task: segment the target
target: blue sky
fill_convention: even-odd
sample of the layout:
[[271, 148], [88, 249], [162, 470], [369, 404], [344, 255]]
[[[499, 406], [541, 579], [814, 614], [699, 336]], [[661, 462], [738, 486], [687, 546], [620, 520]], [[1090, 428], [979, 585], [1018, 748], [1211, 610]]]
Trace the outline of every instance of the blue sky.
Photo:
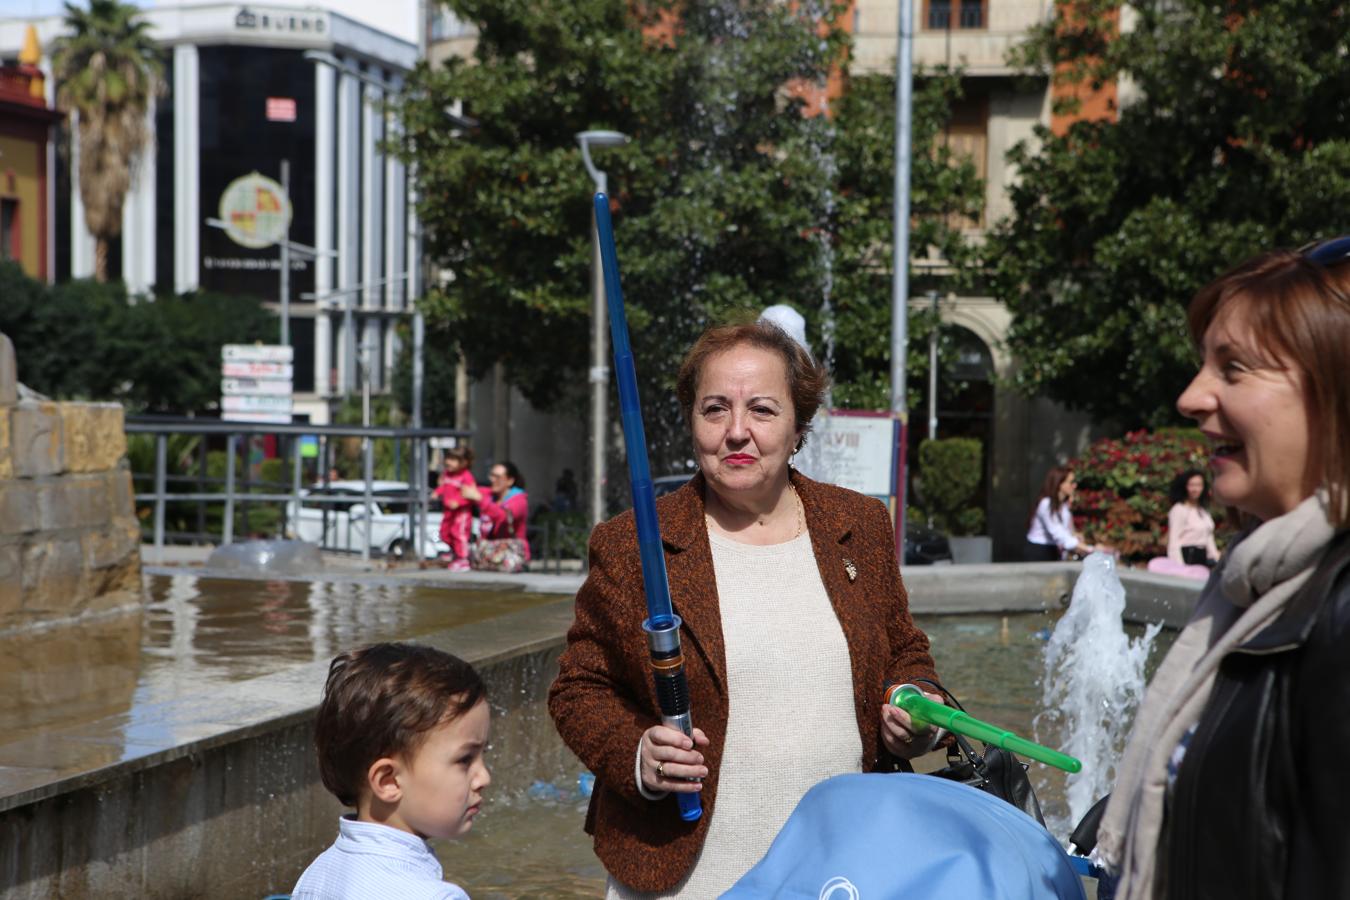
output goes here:
[[[38, 18], [62, 13], [65, 9], [62, 0], [0, 0], [0, 18], [18, 18], [31, 17]], [[129, 0], [140, 6], [150, 5], [144, 0]]]

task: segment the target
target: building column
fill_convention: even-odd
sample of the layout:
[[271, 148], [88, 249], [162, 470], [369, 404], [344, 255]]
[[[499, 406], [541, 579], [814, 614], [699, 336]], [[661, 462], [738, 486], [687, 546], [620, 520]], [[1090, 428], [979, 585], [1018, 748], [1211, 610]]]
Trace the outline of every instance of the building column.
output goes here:
[[70, 139], [71, 269], [71, 278], [92, 278], [95, 273], [95, 241], [87, 227], [79, 180], [80, 160], [79, 117], [78, 111], [72, 111], [70, 117]]
[[[386, 161], [385, 187], [386, 195], [385, 231], [386, 243], [386, 274], [388, 279], [383, 294], [385, 308], [393, 312], [402, 311], [405, 307], [404, 299], [407, 295], [406, 236], [405, 220], [406, 208], [406, 185], [405, 168], [397, 156], [390, 154]], [[401, 138], [401, 129], [395, 117], [386, 118], [386, 133], [391, 141]], [[395, 78], [392, 83], [395, 90], [401, 88], [401, 79]], [[391, 353], [389, 359], [394, 360], [395, 354]]]
[[[343, 310], [342, 324], [339, 328], [338, 353], [339, 393], [350, 393], [356, 389], [357, 339], [354, 308], [357, 301], [358, 268], [360, 249], [360, 213], [359, 126], [361, 84], [357, 78], [344, 73], [338, 77], [337, 142], [337, 289], [342, 293], [336, 298]], [[355, 60], [344, 60], [347, 66], [357, 67]]]
[[380, 283], [385, 276], [384, 257], [384, 161], [380, 146], [384, 136], [383, 92], [373, 86], [365, 85], [363, 94], [361, 150], [362, 174], [362, 284], [362, 308], [369, 310], [380, 309], [383, 287]]
[[[362, 294], [362, 308], [369, 311], [379, 310], [384, 288], [380, 283], [384, 277], [384, 161], [380, 146], [384, 136], [383, 93], [375, 86], [365, 85], [363, 91], [361, 157], [362, 167]], [[369, 370], [367, 374], [372, 392], [382, 390], [385, 382], [382, 332], [383, 324], [380, 317], [372, 315], [362, 325], [363, 340], [369, 348]]]
[[157, 165], [153, 136], [155, 132], [155, 99], [151, 97], [147, 111], [147, 133], [153, 137], [145, 148], [132, 176], [131, 184], [123, 208], [122, 237], [122, 257], [123, 279], [130, 295], [149, 293], [155, 282], [156, 274], [156, 175]]
[[199, 63], [198, 48], [191, 44], [179, 44], [174, 47], [173, 71], [174, 133], [174, 291], [181, 294], [195, 290], [200, 286], [200, 231], [203, 226], [200, 205], [200, 152]]
[[[337, 138], [337, 123], [335, 111], [336, 89], [336, 73], [329, 65], [317, 64], [315, 68], [316, 77], [315, 184], [315, 248], [322, 252], [335, 250], [334, 233], [335, 204], [333, 192]], [[316, 306], [314, 345], [314, 380], [317, 396], [324, 397], [331, 396], [332, 350], [332, 314], [326, 310], [332, 301], [334, 259], [320, 254], [314, 261]]]

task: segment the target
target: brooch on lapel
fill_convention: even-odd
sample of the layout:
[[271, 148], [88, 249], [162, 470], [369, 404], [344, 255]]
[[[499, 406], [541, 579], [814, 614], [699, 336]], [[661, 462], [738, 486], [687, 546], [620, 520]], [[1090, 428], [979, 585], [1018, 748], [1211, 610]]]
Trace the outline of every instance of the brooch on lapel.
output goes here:
[[852, 582], [856, 580], [858, 572], [856, 567], [852, 560], [845, 558], [843, 560], [843, 564], [849, 581]]

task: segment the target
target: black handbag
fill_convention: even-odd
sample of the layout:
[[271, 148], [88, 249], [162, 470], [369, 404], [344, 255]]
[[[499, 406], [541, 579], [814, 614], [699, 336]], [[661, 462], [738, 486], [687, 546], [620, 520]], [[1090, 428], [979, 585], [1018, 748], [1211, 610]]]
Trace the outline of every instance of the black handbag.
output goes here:
[[[954, 741], [947, 747], [947, 766], [927, 774], [967, 784], [1001, 799], [1022, 811], [1044, 826], [1043, 815], [1027, 772], [1027, 765], [1011, 752], [982, 742], [983, 752], [977, 752], [964, 736], [953, 733]], [[949, 705], [964, 711], [964, 707], [952, 694], [939, 684], [926, 678], [919, 681], [934, 688], [945, 697]]]

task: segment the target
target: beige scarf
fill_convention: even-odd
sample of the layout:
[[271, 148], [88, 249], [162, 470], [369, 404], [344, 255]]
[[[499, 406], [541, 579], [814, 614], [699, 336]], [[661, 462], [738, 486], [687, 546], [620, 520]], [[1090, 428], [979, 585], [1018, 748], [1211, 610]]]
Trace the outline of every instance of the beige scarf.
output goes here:
[[1158, 837], [1164, 820], [1168, 760], [1186, 731], [1198, 722], [1223, 657], [1272, 622], [1311, 575], [1335, 531], [1327, 520], [1327, 497], [1321, 491], [1285, 515], [1265, 522], [1235, 543], [1207, 583], [1191, 619], [1156, 672], [1138, 712], [1098, 834], [1098, 854], [1121, 876], [1116, 900], [1153, 900]]

